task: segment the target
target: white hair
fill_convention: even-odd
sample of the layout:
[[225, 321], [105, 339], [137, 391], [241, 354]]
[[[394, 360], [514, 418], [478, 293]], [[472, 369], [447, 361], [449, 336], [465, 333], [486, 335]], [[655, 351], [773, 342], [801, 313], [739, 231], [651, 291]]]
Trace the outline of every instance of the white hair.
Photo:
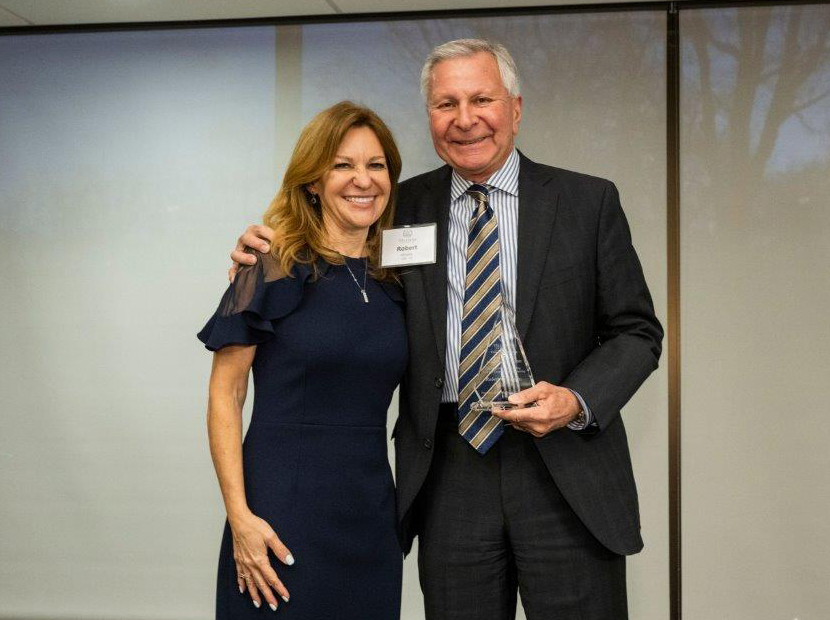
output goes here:
[[428, 56], [422, 68], [420, 79], [420, 89], [424, 101], [428, 103], [431, 86], [432, 73], [436, 64], [443, 60], [470, 56], [480, 52], [488, 52], [496, 59], [502, 83], [512, 97], [519, 97], [520, 91], [518, 74], [515, 63], [508, 51], [502, 44], [481, 39], [459, 39], [444, 43], [435, 47]]

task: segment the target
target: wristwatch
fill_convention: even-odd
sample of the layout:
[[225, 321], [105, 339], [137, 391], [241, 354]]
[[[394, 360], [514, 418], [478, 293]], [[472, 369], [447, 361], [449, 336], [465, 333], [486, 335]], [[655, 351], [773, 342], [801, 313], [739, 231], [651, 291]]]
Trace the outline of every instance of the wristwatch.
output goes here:
[[580, 403], [579, 405], [579, 410], [577, 416], [571, 423], [571, 424], [582, 427], [586, 426], [587, 421], [585, 412]]

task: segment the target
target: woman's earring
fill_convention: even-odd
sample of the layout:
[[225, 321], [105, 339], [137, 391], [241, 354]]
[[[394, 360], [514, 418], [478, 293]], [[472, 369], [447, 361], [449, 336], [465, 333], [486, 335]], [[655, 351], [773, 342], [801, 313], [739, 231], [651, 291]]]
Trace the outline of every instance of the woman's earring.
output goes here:
[[313, 193], [311, 195], [311, 201], [312, 205], [317, 205], [317, 195]]

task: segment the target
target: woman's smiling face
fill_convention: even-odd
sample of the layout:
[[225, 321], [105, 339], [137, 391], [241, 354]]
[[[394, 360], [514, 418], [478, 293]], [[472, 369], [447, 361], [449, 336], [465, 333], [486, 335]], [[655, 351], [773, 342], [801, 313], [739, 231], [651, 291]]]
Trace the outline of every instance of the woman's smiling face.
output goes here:
[[391, 189], [391, 182], [383, 149], [376, 135], [370, 127], [361, 126], [350, 129], [345, 135], [329, 169], [318, 182], [312, 185], [312, 189], [321, 197], [323, 220], [330, 238], [340, 238], [368, 228], [380, 218], [389, 201]]

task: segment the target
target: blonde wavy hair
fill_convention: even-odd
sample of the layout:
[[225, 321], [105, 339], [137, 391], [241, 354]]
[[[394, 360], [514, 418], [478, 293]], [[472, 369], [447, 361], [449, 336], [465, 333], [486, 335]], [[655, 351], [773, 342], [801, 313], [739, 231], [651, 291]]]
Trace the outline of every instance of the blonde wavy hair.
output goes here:
[[338, 252], [324, 245], [327, 239], [322, 217], [322, 207], [319, 200], [313, 205], [307, 187], [321, 179], [331, 166], [343, 138], [350, 129], [357, 127], [368, 127], [373, 131], [382, 146], [391, 183], [389, 202], [378, 220], [369, 228], [366, 244], [371, 277], [379, 280], [395, 278], [391, 270], [380, 268], [380, 251], [381, 231], [393, 224], [398, 181], [401, 170], [401, 158], [392, 134], [386, 124], [371, 109], [346, 101], [342, 101], [318, 113], [304, 128], [295, 147], [283, 179], [282, 186], [263, 217], [263, 223], [275, 231], [271, 252], [285, 274], [289, 274], [296, 263], [311, 265], [316, 278], [318, 274], [317, 261], [321, 258], [331, 264], [343, 264], [344, 260]]

